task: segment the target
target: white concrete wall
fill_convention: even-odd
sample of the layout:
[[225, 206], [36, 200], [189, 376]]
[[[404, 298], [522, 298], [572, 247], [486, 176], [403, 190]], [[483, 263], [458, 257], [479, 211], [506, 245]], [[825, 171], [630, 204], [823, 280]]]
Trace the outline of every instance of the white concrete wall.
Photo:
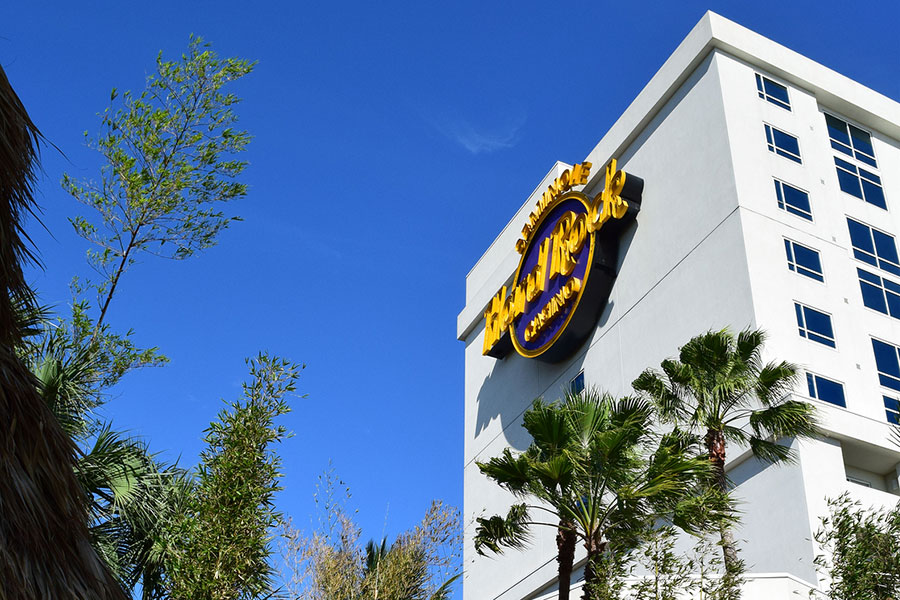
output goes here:
[[[795, 465], [767, 467], [731, 448], [729, 470], [745, 513], [738, 533], [751, 574], [748, 598], [787, 597], [817, 582], [812, 560], [817, 550], [811, 538], [826, 508], [825, 499], [847, 491], [868, 505], [894, 505], [897, 495], [847, 482], [847, 474], [887, 474], [900, 460], [900, 455], [889, 440], [870, 336], [900, 344], [900, 321], [863, 307], [856, 271], [857, 266], [878, 271], [852, 258], [846, 215], [900, 237], [900, 121], [900, 105], [727, 20], [707, 14], [587, 158], [596, 164], [587, 192], [597, 193], [603, 162], [616, 155], [622, 168], [645, 179], [644, 203], [635, 225], [623, 236], [619, 276], [593, 338], [569, 360], [553, 366], [512, 355], [501, 361], [481, 356], [484, 308], [491, 296], [511, 277], [519, 260], [513, 244], [539, 193], [566, 165], [556, 164], [467, 277], [466, 306], [458, 317], [457, 330], [466, 347], [464, 493], [464, 595], [467, 599], [528, 597], [552, 584], [556, 571], [554, 533], [550, 528], [538, 532], [530, 549], [493, 558], [477, 557], [471, 542], [475, 517], [503, 513], [513, 499], [480, 474], [474, 462], [498, 455], [506, 446], [522, 451], [529, 441], [520, 417], [535, 396], [555, 397], [583, 367], [587, 382], [618, 394], [630, 392], [630, 383], [645, 367], [657, 365], [693, 335], [712, 328], [759, 326], [770, 332], [766, 356], [789, 360], [845, 385], [847, 409], [812, 401], [821, 409], [825, 439], [793, 443], [799, 460]], [[889, 208], [887, 212], [839, 191], [822, 108], [871, 131]], [[834, 350], [798, 336], [793, 306], [795, 300], [831, 314], [838, 346]], [[788, 270], [783, 245], [785, 237], [820, 251], [826, 282], [819, 283]], [[804, 220], [777, 209], [773, 176], [810, 192], [814, 222]], [[802, 166], [767, 151], [763, 127], [766, 122], [800, 138]], [[757, 97], [754, 71], [788, 85], [792, 107], [790, 113]], [[796, 396], [806, 398], [805, 379], [800, 379]]]
[[[466, 337], [466, 396], [465, 513], [466, 533], [464, 590], [466, 598], [520, 598], [553, 579], [556, 570], [554, 532], [550, 527], [538, 533], [530, 550], [487, 559], [476, 556], [471, 541], [476, 516], [504, 513], [512, 499], [479, 473], [474, 460], [487, 460], [509, 446], [522, 451], [530, 441], [521, 427], [521, 415], [535, 396], [558, 397], [561, 389], [583, 366], [587, 382], [618, 394], [630, 392], [630, 382], [646, 367], [656, 365], [697, 332], [725, 326], [740, 328], [753, 324], [750, 289], [716, 65], [718, 57], [710, 55], [620, 158], [622, 168], [646, 179], [642, 207], [635, 227], [624, 235], [619, 276], [594, 336], [571, 360], [552, 366], [513, 355], [501, 360], [480, 356], [484, 323], [479, 323]], [[469, 290], [469, 299], [487, 299], [502, 285], [515, 265], [508, 257], [517, 257], [511, 240], [504, 254], [493, 252], [479, 260], [478, 272], [494, 274], [483, 279], [483, 291]]]
[[[747, 257], [757, 324], [769, 332], [767, 355], [799, 364], [803, 375], [807, 370], [844, 383], [847, 409], [813, 401], [822, 411], [825, 430], [835, 438], [801, 443], [798, 463], [788, 489], [773, 485], [738, 488], [747, 505], [743, 531], [748, 538], [745, 554], [757, 570], [790, 572], [810, 582], [817, 580], [809, 562], [818, 550], [811, 539], [827, 509], [825, 500], [846, 491], [879, 507], [898, 501], [897, 497], [875, 489], [871, 490], [847, 482], [840, 440], [863, 440], [870, 446], [872, 470], [880, 472], [892, 469], [890, 454], [900, 457], [890, 441], [871, 343], [871, 335], [900, 344], [900, 321], [863, 306], [856, 267], [899, 280], [853, 258], [846, 220], [848, 216], [896, 235], [900, 232], [900, 182], [896, 181], [900, 158], [897, 143], [865, 123], [856, 123], [870, 130], [890, 210], [885, 211], [841, 191], [838, 183], [828, 136], [822, 109], [841, 115], [827, 106], [821, 106], [815, 95], [742, 60], [723, 54], [719, 63]], [[793, 303], [797, 301], [832, 315], [837, 347], [833, 349], [798, 336]], [[819, 251], [825, 276], [824, 284], [788, 270], [783, 240], [787, 238]], [[778, 209], [772, 178], [777, 178], [809, 192], [814, 220], [809, 221]], [[767, 151], [763, 127], [765, 122], [799, 137], [803, 162], [801, 166]], [[755, 71], [788, 85], [792, 108], [790, 112], [757, 97]], [[805, 536], [783, 535], [783, 521], [805, 524]], [[797, 386], [798, 396], [807, 396], [805, 377]], [[855, 101], [853, 97], [843, 97], [842, 104]]]

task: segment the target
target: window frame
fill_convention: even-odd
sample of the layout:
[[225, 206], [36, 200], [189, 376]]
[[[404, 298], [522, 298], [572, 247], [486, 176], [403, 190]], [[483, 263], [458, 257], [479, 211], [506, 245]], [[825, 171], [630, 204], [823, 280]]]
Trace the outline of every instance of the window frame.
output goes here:
[[[895, 375], [888, 372], [879, 370], [878, 361], [878, 355], [875, 351], [875, 342], [889, 346], [893, 348], [898, 367], [898, 371], [900, 371], [900, 347], [891, 342], [874, 336], [869, 336], [872, 341], [873, 353], [875, 360], [876, 372], [878, 375], [880, 387], [889, 389], [900, 393], [900, 375]], [[882, 377], [895, 381], [895, 387], [883, 383]]]
[[[807, 340], [837, 350], [836, 335], [832, 315], [828, 313], [798, 301], [794, 299], [795, 316], [797, 320], [798, 334], [803, 338]], [[820, 332], [809, 329], [806, 310], [812, 311], [828, 318], [828, 322], [831, 329], [831, 338]], [[827, 343], [830, 338], [831, 343]]]
[[[568, 390], [573, 395], [581, 393], [586, 387], [585, 383], [584, 370], [582, 369], [569, 381]], [[580, 378], [581, 380], [581, 389], [577, 390], [575, 389], [576, 385], [576, 381]]]
[[[889, 395], [882, 394], [885, 411], [885, 418], [888, 423], [900, 425], [900, 399], [888, 396]], [[893, 403], [897, 408], [888, 407], [889, 402]]]
[[[850, 216], [845, 215], [847, 221], [848, 231], [848, 235], [850, 235], [850, 248], [852, 252], [853, 259], [869, 266], [891, 274], [896, 276], [900, 276], [900, 250], [898, 250], [896, 237], [889, 233]], [[854, 245], [850, 221], [869, 230], [869, 240], [875, 253], [873, 254], [862, 248]], [[887, 237], [892, 240], [895, 253], [899, 255], [897, 263], [882, 257], [878, 254], [878, 246], [876, 243], [875, 232]], [[872, 257], [875, 261], [874, 264], [857, 256], [857, 252], [866, 256]], [[894, 267], [894, 270], [882, 266], [882, 262], [886, 264]]]
[[[792, 112], [789, 87], [769, 77], [758, 72], [754, 72], [757, 86], [757, 91], [758, 97], [778, 107], [786, 110]], [[782, 100], [770, 94], [765, 82], [771, 83], [784, 89], [787, 101]]]
[[[826, 280], [821, 258], [821, 254], [818, 250], [787, 237], [783, 237], [788, 265], [788, 269], [796, 274], [824, 284]], [[795, 246], [798, 246], [815, 254], [818, 260], [820, 271], [817, 272], [804, 265], [800, 265], [796, 259], [796, 255]], [[811, 275], [800, 271], [802, 270], [814, 273], [819, 276]], [[787, 253], [790, 247], [790, 254]]]
[[[803, 164], [802, 155], [802, 151], [799, 137], [778, 128], [768, 122], [764, 122], [764, 131], [769, 152], [787, 159], [801, 165]], [[775, 142], [775, 132], [785, 135], [795, 140], [797, 144], [797, 154], [795, 155], [790, 151], [779, 146]]]
[[[866, 203], [886, 211], [888, 210], [888, 205], [887, 196], [880, 175], [873, 173], [835, 155], [834, 159], [836, 174], [838, 178], [838, 189], [843, 193], [863, 201]], [[843, 188], [841, 176], [842, 172], [854, 178], [858, 185], [859, 195]], [[881, 197], [884, 205], [869, 199], [864, 182], [881, 190]], [[879, 180], [875, 181], [870, 178], [863, 176], [863, 171]], [[844, 163], [856, 171], [855, 172], [850, 170], [838, 163]]]
[[[773, 178], [776, 190], [776, 205], [778, 209], [794, 216], [810, 222], [815, 222], [814, 216], [812, 210], [812, 204], [810, 198], [810, 192], [776, 177]], [[804, 194], [809, 205], [809, 211], [808, 213], [792, 204], [788, 204], [786, 195], [784, 189], [785, 186]]]
[[[807, 396], [811, 399], [831, 405], [840, 407], [846, 409], [846, 395], [844, 383], [813, 372], [806, 371], [807, 391]], [[817, 378], [838, 386], [841, 392], [841, 403], [834, 402], [820, 398], [818, 395], [819, 387], [816, 381]]]
[[[822, 111], [826, 126], [826, 132], [832, 149], [853, 160], [875, 169], [879, 169], [878, 162], [875, 152], [872, 132], [856, 124], [849, 120], [827, 111]], [[832, 137], [830, 131], [831, 128], [828, 122], [829, 117], [838, 121], [844, 124], [844, 131], [850, 143], [849, 146], [845, 143]], [[855, 129], [867, 135], [869, 139], [869, 144], [872, 148], [871, 155], [864, 151], [857, 149], [854, 143], [854, 137], [851, 128]], [[862, 159], [857, 156], [857, 153], [871, 160]], [[840, 149], [842, 148], [850, 149], [848, 151]]]
[[[857, 267], [857, 274], [859, 281], [861, 294], [864, 307], [880, 314], [900, 320], [900, 284], [894, 282], [879, 275]], [[866, 303], [866, 295], [864, 289], [865, 285], [880, 291], [880, 298], [883, 302], [884, 310]], [[894, 304], [896, 310], [892, 310], [892, 305], [889, 295], [896, 297], [897, 299]], [[863, 273], [873, 278], [879, 281], [875, 282], [862, 276]], [[897, 289], [888, 289], [893, 286]]]

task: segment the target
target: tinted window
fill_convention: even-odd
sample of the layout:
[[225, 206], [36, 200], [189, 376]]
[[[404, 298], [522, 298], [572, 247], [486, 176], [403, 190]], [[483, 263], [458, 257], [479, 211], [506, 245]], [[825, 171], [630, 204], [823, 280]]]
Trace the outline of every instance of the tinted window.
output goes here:
[[795, 302], [795, 308], [798, 326], [799, 335], [813, 341], [832, 347], [836, 346], [834, 333], [830, 316], [827, 314], [807, 306]]
[[799, 143], [797, 138], [787, 133], [766, 124], [765, 127], [766, 137], [769, 150], [779, 155], [799, 163], [801, 162]]
[[900, 364], [898, 364], [898, 349], [893, 345], [874, 339], [872, 341], [880, 383], [884, 386], [900, 391]]
[[809, 277], [818, 281], [824, 281], [824, 277], [819, 254], [816, 250], [812, 249], [790, 240], [785, 240], [785, 247], [789, 269], [799, 274]]
[[807, 373], [807, 381], [810, 397], [811, 397], [843, 407], [846, 406], [844, 391], [842, 384], [818, 375]]
[[809, 220], [812, 220], [810, 201], [807, 193], [801, 190], [783, 182], [775, 180], [775, 185], [778, 207], [785, 211]]
[[759, 97], [764, 99], [773, 104], [787, 110], [791, 109], [787, 88], [780, 84], [758, 74], [756, 74], [756, 79]]

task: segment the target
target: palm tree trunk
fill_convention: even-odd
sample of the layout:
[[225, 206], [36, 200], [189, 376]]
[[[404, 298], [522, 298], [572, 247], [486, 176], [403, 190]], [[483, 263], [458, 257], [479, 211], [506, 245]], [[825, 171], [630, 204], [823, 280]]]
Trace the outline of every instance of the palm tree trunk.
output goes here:
[[576, 535], [573, 527], [571, 523], [561, 520], [558, 529], [556, 539], [558, 551], [558, 600], [569, 600], [571, 584], [571, 576], [573, 568], [576, 543]]
[[34, 211], [33, 193], [40, 135], [0, 66], [0, 416], [0, 508], [0, 598], [96, 598], [100, 600], [125, 600], [126, 595], [91, 546], [87, 525], [88, 515], [84, 494], [74, 472], [77, 449], [37, 391], [37, 382], [17, 352], [23, 333], [16, 306], [33, 299], [22, 270], [26, 262], [36, 260], [23, 227], [24, 219]]
[[587, 561], [585, 567], [585, 576], [583, 589], [582, 600], [594, 600], [599, 597], [599, 594], [606, 586], [607, 573], [603, 570], [602, 559], [602, 555], [606, 547], [606, 543], [602, 543], [594, 539], [590, 539], [585, 545], [587, 552]]
[[[713, 465], [714, 483], [717, 489], [723, 494], [728, 492], [728, 486], [725, 471], [725, 463], [726, 455], [724, 432], [710, 429], [707, 433], [705, 439], [709, 459]], [[727, 573], [733, 573], [739, 570], [739, 560], [732, 530], [728, 523], [722, 522], [719, 528], [725, 568]]]

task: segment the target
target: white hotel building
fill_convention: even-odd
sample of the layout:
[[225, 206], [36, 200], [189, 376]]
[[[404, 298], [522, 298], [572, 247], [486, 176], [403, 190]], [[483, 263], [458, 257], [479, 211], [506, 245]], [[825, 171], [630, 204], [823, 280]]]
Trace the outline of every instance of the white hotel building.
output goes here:
[[482, 355], [485, 309], [500, 287], [510, 282], [520, 259], [514, 245], [541, 192], [570, 165], [555, 164], [466, 277], [466, 306], [458, 316], [457, 337], [465, 342], [464, 593], [466, 600], [552, 598], [556, 571], [554, 530], [540, 527], [530, 548], [493, 557], [477, 556], [472, 543], [476, 517], [505, 513], [513, 498], [480, 473], [474, 461], [497, 456], [506, 446], [522, 451], [531, 440], [521, 426], [522, 415], [534, 397], [555, 398], [582, 373], [586, 383], [619, 394], [631, 393], [630, 383], [644, 368], [657, 366], [694, 335], [712, 329], [758, 327], [768, 331], [767, 356], [800, 364], [803, 379], [795, 394], [817, 405], [823, 420], [824, 439], [794, 443], [799, 461], [790, 466], [764, 466], [739, 448], [729, 448], [728, 472], [744, 512], [737, 535], [749, 572], [746, 598], [785, 598], [818, 585], [812, 537], [826, 508], [825, 499], [848, 491], [867, 504], [882, 506], [897, 503], [900, 450], [889, 441], [889, 421], [897, 419], [900, 394], [900, 263], [897, 240], [900, 235], [900, 104], [776, 43], [710, 12], [705, 15], [586, 158], [595, 167], [583, 192], [593, 196], [603, 188], [603, 164], [616, 157], [622, 170], [645, 180], [640, 212], [622, 236], [615, 285], [588, 341], [563, 362], [546, 363], [511, 353], [501, 360]]

